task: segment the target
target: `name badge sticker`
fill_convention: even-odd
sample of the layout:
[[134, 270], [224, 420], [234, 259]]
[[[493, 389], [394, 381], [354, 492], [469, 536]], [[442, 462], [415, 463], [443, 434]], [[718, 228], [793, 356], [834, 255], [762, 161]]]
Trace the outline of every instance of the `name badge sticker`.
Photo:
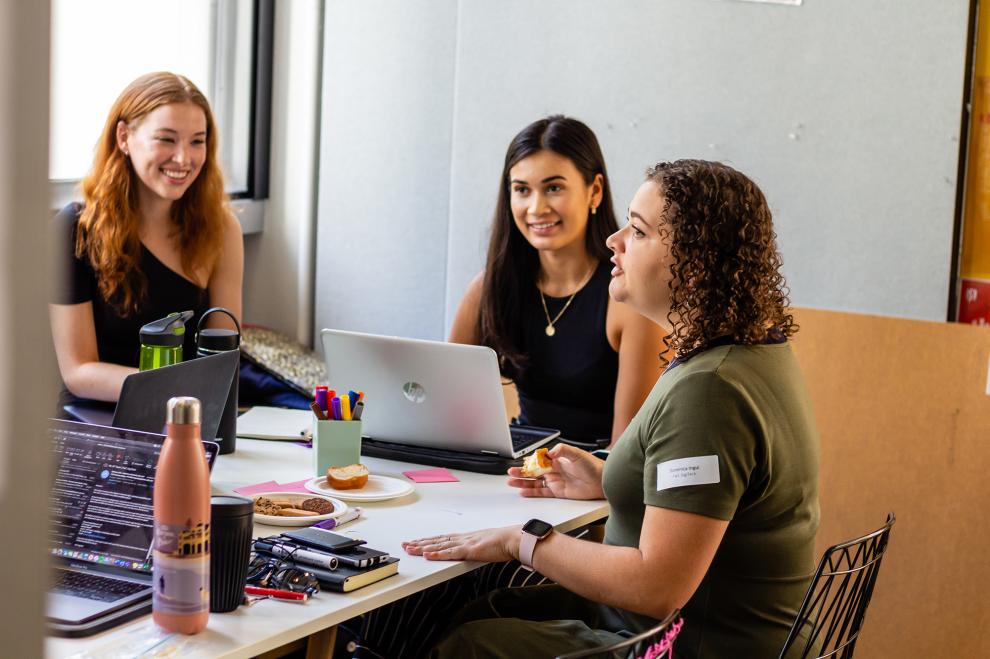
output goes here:
[[720, 482], [718, 455], [709, 455], [684, 458], [666, 461], [657, 465], [657, 491], [683, 486], [713, 484]]

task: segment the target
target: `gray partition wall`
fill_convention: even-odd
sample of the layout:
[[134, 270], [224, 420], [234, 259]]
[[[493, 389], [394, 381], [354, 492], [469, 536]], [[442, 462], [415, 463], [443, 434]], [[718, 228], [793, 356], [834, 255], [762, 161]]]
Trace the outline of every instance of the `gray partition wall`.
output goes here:
[[584, 119], [597, 133], [605, 151], [620, 217], [646, 166], [658, 160], [691, 157], [722, 160], [751, 175], [763, 187], [774, 211], [794, 304], [936, 320], [945, 318], [949, 286], [969, 3], [965, 0], [807, 0], [799, 7], [725, 0], [629, 0], [607, 3], [585, 0], [502, 0], [498, 2], [328, 2], [326, 13], [315, 325], [442, 339], [468, 281], [481, 267], [504, 152], [510, 138], [528, 122], [553, 112]]

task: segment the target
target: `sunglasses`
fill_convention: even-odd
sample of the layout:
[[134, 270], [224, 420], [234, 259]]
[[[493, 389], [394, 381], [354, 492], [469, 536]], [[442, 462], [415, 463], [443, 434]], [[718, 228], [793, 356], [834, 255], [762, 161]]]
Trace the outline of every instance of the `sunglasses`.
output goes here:
[[284, 559], [255, 553], [248, 567], [246, 580], [248, 584], [255, 585], [260, 587], [287, 590], [294, 592], [305, 593], [310, 596], [320, 591], [319, 583], [316, 577], [311, 573], [294, 566], [285, 565]]

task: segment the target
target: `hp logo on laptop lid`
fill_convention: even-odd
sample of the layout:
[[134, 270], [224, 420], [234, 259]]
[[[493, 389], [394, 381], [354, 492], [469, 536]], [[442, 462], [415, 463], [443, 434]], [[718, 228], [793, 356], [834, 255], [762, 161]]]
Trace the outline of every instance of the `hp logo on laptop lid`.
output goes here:
[[426, 392], [423, 386], [415, 382], [408, 382], [403, 385], [403, 394], [406, 399], [414, 403], [421, 403], [425, 401], [426, 396]]

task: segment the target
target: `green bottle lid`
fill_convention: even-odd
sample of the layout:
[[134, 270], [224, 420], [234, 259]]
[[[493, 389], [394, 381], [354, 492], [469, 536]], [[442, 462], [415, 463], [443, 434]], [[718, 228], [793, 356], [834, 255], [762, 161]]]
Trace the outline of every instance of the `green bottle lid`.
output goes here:
[[184, 342], [185, 324], [195, 313], [191, 310], [180, 312], [174, 312], [163, 318], [144, 325], [139, 331], [141, 345], [168, 347], [180, 346]]

